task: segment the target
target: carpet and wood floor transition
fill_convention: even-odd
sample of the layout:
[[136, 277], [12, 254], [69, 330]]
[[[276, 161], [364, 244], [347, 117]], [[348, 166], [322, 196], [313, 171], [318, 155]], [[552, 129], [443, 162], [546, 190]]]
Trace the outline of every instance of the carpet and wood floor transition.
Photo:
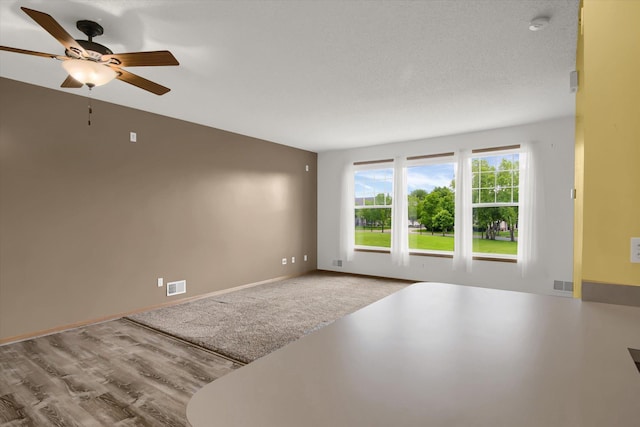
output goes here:
[[172, 338], [124, 319], [120, 319], [0, 347], [0, 426], [187, 426], [185, 411], [187, 402], [198, 389], [217, 378], [230, 372], [240, 365], [208, 351]]
[[[134, 316], [135, 322], [126, 318], [88, 326], [21, 342], [0, 346], [0, 426], [186, 426], [186, 405], [193, 394], [204, 385], [276, 349], [341, 317], [407, 286], [405, 281], [316, 272], [301, 277], [259, 286]], [[170, 320], [165, 325], [153, 323], [164, 316]], [[175, 328], [175, 319], [180, 319], [181, 327]], [[156, 329], [140, 325], [142, 321]]]

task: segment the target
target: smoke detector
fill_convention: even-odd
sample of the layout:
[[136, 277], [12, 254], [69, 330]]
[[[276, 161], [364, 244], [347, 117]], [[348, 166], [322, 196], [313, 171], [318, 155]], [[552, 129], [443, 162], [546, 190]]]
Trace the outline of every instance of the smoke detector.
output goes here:
[[534, 31], [539, 31], [546, 27], [549, 23], [550, 22], [550, 18], [545, 16], [541, 16], [534, 18], [529, 24], [529, 30]]

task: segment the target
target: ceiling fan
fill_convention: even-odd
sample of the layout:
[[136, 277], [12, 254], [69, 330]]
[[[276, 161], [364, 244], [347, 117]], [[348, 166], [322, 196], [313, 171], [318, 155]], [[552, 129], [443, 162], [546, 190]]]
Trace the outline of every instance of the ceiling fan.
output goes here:
[[115, 54], [108, 48], [93, 41], [93, 37], [103, 35], [103, 28], [96, 22], [85, 20], [77, 21], [77, 28], [87, 36], [89, 40], [76, 40], [52, 17], [45, 13], [23, 7], [22, 10], [48, 32], [65, 47], [65, 55], [59, 55], [39, 52], [3, 46], [0, 46], [0, 50], [18, 53], [51, 58], [63, 61], [62, 65], [69, 75], [60, 86], [66, 88], [79, 88], [86, 85], [90, 88], [108, 83], [115, 78], [161, 96], [171, 90], [168, 88], [122, 69], [122, 67], [179, 65], [175, 57], [168, 50], [160, 51], [124, 53]]

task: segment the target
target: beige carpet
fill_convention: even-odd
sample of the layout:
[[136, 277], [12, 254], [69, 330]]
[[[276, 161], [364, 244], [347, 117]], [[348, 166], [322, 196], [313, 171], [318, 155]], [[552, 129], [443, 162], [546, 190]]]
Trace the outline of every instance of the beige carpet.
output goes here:
[[248, 363], [273, 351], [348, 314], [387, 296], [407, 286], [409, 282], [400, 280], [366, 277], [327, 272], [315, 272], [303, 276], [253, 287], [195, 301], [133, 315], [129, 319], [201, 346], [242, 362]]

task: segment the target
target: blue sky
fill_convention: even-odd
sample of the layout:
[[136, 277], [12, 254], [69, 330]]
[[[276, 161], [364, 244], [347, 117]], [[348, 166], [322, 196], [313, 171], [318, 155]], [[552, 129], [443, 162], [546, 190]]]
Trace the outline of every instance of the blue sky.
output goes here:
[[417, 189], [423, 189], [428, 192], [432, 191], [435, 187], [449, 187], [454, 177], [454, 164], [435, 164], [433, 165], [426, 165], [411, 167], [407, 168], [407, 179], [408, 193], [409, 193]]
[[[407, 176], [408, 192], [418, 189], [423, 189], [428, 192], [432, 191], [435, 187], [449, 187], [454, 176], [454, 169], [453, 164], [437, 164], [435, 165], [426, 165], [410, 167], [407, 170]], [[393, 168], [381, 169], [357, 171], [355, 174], [354, 189], [356, 198], [369, 197], [374, 197], [380, 193], [385, 193], [392, 194], [392, 186]]]
[[384, 168], [386, 169], [366, 170], [355, 172], [354, 190], [356, 198], [369, 197], [375, 197], [377, 194], [384, 193], [392, 194], [393, 187], [392, 186], [393, 168]]

